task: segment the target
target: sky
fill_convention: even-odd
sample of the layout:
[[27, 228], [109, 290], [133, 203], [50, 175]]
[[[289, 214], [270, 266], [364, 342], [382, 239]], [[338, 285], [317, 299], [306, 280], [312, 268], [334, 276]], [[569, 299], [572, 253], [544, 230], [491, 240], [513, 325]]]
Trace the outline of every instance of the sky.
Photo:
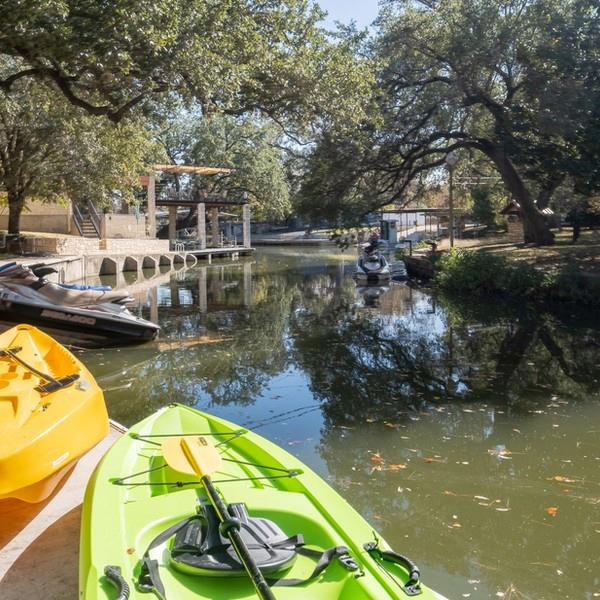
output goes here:
[[378, 10], [378, 0], [317, 0], [317, 3], [329, 14], [325, 21], [325, 25], [332, 27], [335, 21], [339, 21], [346, 24], [353, 20], [355, 21], [359, 29], [367, 26], [376, 18]]

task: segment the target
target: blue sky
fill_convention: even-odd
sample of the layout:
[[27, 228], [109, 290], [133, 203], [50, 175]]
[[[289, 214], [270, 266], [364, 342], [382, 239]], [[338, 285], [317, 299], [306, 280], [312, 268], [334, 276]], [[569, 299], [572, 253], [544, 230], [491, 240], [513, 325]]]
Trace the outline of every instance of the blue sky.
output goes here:
[[378, 10], [378, 0], [317, 0], [318, 4], [329, 13], [325, 23], [328, 26], [332, 26], [336, 20], [346, 24], [353, 20], [355, 20], [359, 28], [367, 26], [376, 18]]

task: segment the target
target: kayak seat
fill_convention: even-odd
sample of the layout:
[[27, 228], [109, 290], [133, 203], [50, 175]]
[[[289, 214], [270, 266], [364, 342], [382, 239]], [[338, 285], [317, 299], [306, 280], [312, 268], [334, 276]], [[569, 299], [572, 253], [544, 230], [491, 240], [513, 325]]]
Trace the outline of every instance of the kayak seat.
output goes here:
[[[246, 576], [245, 570], [228, 538], [221, 533], [219, 519], [213, 505], [203, 505], [201, 514], [190, 520], [175, 536], [171, 551], [171, 563], [173, 567], [184, 572], [212, 576]], [[302, 536], [288, 537], [277, 524], [268, 519], [249, 516], [246, 506], [241, 502], [227, 506], [232, 517], [240, 522], [240, 534], [254, 560], [263, 573], [271, 573], [291, 567], [297, 555], [297, 547], [303, 544]]]
[[[228, 538], [222, 535], [222, 526], [213, 506], [206, 504], [201, 507], [201, 512], [169, 527], [152, 540], [141, 560], [141, 566], [137, 581], [137, 588], [143, 592], [154, 592], [163, 600], [167, 600], [167, 594], [160, 575], [159, 562], [150, 556], [151, 551], [173, 538], [170, 548], [169, 566], [178, 571], [191, 575], [222, 577], [232, 576], [247, 577], [247, 573]], [[288, 536], [270, 519], [249, 516], [244, 503], [228, 504], [230, 526], [234, 522], [254, 561], [262, 573], [272, 575], [265, 578], [268, 585], [286, 587], [304, 585], [318, 578], [334, 561], [338, 561], [346, 570], [352, 572], [360, 568], [345, 546], [336, 546], [323, 551], [305, 547], [302, 535]], [[276, 573], [292, 567], [297, 554], [311, 557], [317, 561], [313, 571], [308, 577], [285, 579]]]

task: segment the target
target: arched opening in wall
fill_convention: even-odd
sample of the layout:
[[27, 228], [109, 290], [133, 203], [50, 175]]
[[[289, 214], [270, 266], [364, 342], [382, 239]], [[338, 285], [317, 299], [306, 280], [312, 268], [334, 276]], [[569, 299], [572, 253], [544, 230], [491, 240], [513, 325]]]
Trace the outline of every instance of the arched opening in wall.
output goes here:
[[185, 257], [186, 264], [189, 265], [195, 265], [197, 261], [196, 257], [192, 254], [187, 254]]
[[105, 257], [102, 261], [100, 268], [99, 275], [116, 275], [117, 271], [117, 261], [111, 258]]
[[142, 269], [155, 269], [156, 267], [156, 261], [153, 257], [147, 256], [146, 255], [143, 259], [142, 264]]
[[123, 266], [123, 272], [130, 272], [132, 271], [137, 272], [138, 268], [138, 261], [134, 258], [130, 256], [129, 256], [125, 258]]
[[174, 268], [178, 269], [184, 266], [185, 265], [185, 261], [183, 257], [179, 254], [175, 254], [173, 257], [173, 264]]
[[159, 258], [159, 267], [169, 267], [169, 269], [172, 265], [170, 257], [166, 255], [161, 255]]

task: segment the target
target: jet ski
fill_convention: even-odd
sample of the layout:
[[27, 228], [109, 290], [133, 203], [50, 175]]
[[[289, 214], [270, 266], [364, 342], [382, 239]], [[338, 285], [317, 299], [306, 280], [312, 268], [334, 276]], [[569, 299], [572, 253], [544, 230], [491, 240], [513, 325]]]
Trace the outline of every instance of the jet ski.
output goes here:
[[36, 326], [53, 336], [60, 337], [62, 342], [82, 346], [115, 345], [148, 341], [154, 339], [160, 329], [158, 325], [134, 315], [125, 306], [133, 300], [126, 291], [113, 291], [107, 286], [79, 286], [52, 283], [44, 277], [51, 272], [46, 265], [36, 265], [32, 268], [18, 263], [9, 263], [0, 267], [0, 321], [26, 323]]
[[358, 259], [355, 277], [359, 282], [374, 282], [389, 281], [391, 277], [391, 273], [389, 265], [384, 255], [377, 249], [371, 250], [366, 247]]

